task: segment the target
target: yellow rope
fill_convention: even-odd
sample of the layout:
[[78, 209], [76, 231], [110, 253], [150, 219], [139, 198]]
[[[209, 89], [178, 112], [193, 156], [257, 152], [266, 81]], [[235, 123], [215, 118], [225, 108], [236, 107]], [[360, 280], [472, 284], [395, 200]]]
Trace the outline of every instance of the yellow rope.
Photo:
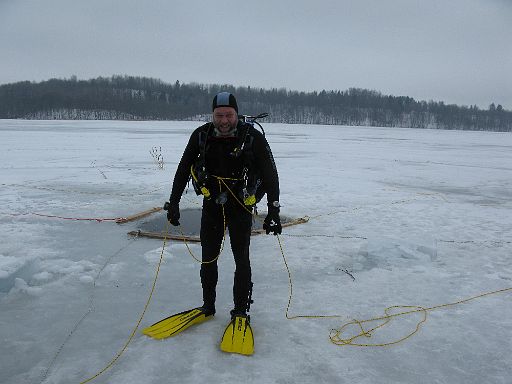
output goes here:
[[[279, 234], [276, 235], [282, 257], [287, 271], [289, 280], [289, 297], [285, 315], [287, 319], [310, 318], [338, 318], [344, 316], [338, 315], [303, 315], [289, 316], [289, 307], [290, 309], [293, 293], [293, 284], [291, 274], [285, 255]], [[222, 178], [220, 179], [231, 194], [235, 199], [241, 206], [255, 217], [261, 222], [265, 221], [257, 216], [244, 205], [237, 197], [234, 193], [224, 181]]]
[[[385, 309], [385, 315], [384, 316], [363, 320], [359, 320], [355, 319], [342, 325], [340, 328], [331, 330], [329, 337], [331, 342], [336, 345], [342, 346], [381, 347], [397, 344], [409, 338], [418, 332], [422, 324], [426, 322], [428, 311], [455, 306], [463, 303], [490, 295], [512, 291], [512, 287], [487, 292], [451, 303], [443, 304], [426, 308], [419, 306], [392, 306]], [[373, 332], [387, 325], [393, 318], [420, 312], [424, 315], [416, 325], [415, 329], [410, 333], [394, 341], [383, 343], [357, 343], [353, 341], [362, 337], [371, 337]], [[277, 237], [282, 257], [288, 274], [289, 282], [289, 295], [288, 302], [285, 313], [286, 319], [298, 319], [305, 318], [309, 319], [332, 318], [344, 317], [340, 315], [300, 315], [290, 316], [289, 311], [293, 295], [293, 285], [291, 273], [285, 255], [280, 238], [278, 235]], [[360, 333], [348, 338], [341, 337], [344, 331], [351, 325], [355, 325], [360, 329]], [[363, 324], [376, 321], [383, 321], [382, 323], [368, 330], [364, 329]], [[397, 308], [415, 308], [407, 311], [392, 314], [390, 311]], [[353, 237], [363, 239], [363, 237]]]
[[237, 180], [239, 179], [234, 179], [226, 178], [215, 176], [219, 181], [219, 183], [222, 182], [227, 189], [238, 203], [249, 213], [260, 220], [261, 222], [261, 219], [256, 216], [253, 211], [248, 209], [243, 202], [240, 201], [234, 192], [233, 192], [225, 181], [226, 180]]
[[[207, 264], [212, 263], [217, 261], [221, 254], [223, 250], [225, 242], [226, 234], [226, 230], [227, 226], [224, 205], [222, 205], [223, 223], [223, 237], [221, 247], [219, 252], [217, 256], [213, 259], [209, 261], [203, 261], [196, 257], [193, 253], [188, 244], [186, 240], [186, 236], [180, 228], [181, 235], [189, 253], [193, 259], [199, 263], [203, 264]], [[233, 192], [229, 187], [225, 181], [226, 180], [237, 181], [241, 179], [237, 178], [233, 178], [223, 177], [211, 175], [218, 180], [219, 186], [219, 193], [222, 189], [222, 183], [233, 196], [248, 212], [252, 214], [252, 211], [248, 210], [244, 204], [242, 204]]]
[[[338, 329], [331, 330], [330, 339], [333, 344], [344, 346], [345, 345], [368, 347], [382, 347], [397, 344], [407, 339], [417, 333], [421, 326], [426, 320], [428, 311], [454, 306], [487, 296], [505, 292], [512, 291], [512, 287], [487, 292], [451, 303], [448, 303], [426, 308], [418, 306], [393, 306], [386, 308], [384, 316], [363, 320], [355, 320], [345, 323]], [[392, 318], [420, 312], [423, 312], [423, 318], [418, 322], [414, 331], [405, 336], [393, 341], [384, 343], [354, 343], [353, 341], [361, 337], [371, 337], [373, 331], [383, 327], [390, 322]], [[341, 336], [345, 329], [351, 325], [357, 325], [361, 331], [360, 333], [348, 338], [342, 338]], [[384, 322], [368, 330], [364, 329], [363, 324], [375, 321], [384, 321]], [[406, 311], [390, 314], [389, 312], [395, 308], [417, 308]]]
[[[418, 332], [422, 324], [426, 322], [428, 310], [429, 311], [453, 306], [490, 295], [512, 291], [512, 287], [487, 292], [468, 298], [451, 303], [443, 304], [426, 308], [419, 306], [392, 306], [385, 309], [385, 315], [384, 316], [363, 320], [359, 320], [355, 319], [342, 325], [340, 328], [331, 330], [329, 337], [331, 342], [336, 345], [342, 346], [381, 347], [397, 344], [409, 338]], [[423, 317], [416, 325], [415, 329], [410, 333], [396, 340], [384, 343], [357, 343], [353, 341], [362, 337], [371, 337], [373, 332], [387, 325], [393, 318], [419, 312], [423, 313]], [[287, 319], [294, 319], [307, 318], [311, 319], [318, 318], [332, 318], [343, 317], [339, 315], [302, 315], [290, 316], [289, 311], [293, 294], [293, 284], [291, 274], [283, 249], [279, 236], [278, 240], [282, 256], [289, 278], [289, 297], [285, 315]], [[343, 333], [350, 325], [355, 325], [360, 329], [360, 333], [348, 338], [341, 337]], [[382, 323], [368, 330], [364, 329], [363, 324], [376, 321], [383, 321]], [[416, 308], [406, 311], [392, 314], [390, 311], [397, 308]], [[357, 239], [363, 237], [353, 237]]]
[[[293, 284], [291, 274], [285, 255], [279, 234], [276, 235], [282, 257], [287, 271], [289, 280], [289, 297], [285, 315], [287, 319], [310, 318], [333, 318], [344, 317], [339, 315], [303, 315], [289, 316], [289, 307], [290, 309], [293, 293]], [[237, 197], [234, 193], [225, 182], [221, 178], [221, 180], [228, 190], [239, 204], [246, 210], [259, 220], [260, 222], [264, 221], [247, 208]]]
[[285, 317], [288, 319], [292, 319], [307, 318], [311, 319], [316, 318], [338, 318], [344, 316], [333, 314], [335, 315], [301, 315], [289, 316], [289, 308], [290, 308], [293, 295], [293, 284], [292, 279], [291, 272], [286, 259], [282, 245], [281, 240], [279, 235], [277, 235], [277, 238], [281, 253], [288, 275], [289, 283], [289, 295], [288, 302], [285, 313]]
[[[159, 261], [157, 267], [155, 276], [152, 285], [149, 296], [146, 302], [143, 310], [134, 328], [129, 337], [122, 348], [110, 362], [102, 369], [97, 373], [89, 378], [85, 380], [80, 382], [80, 384], [84, 384], [90, 382], [98, 377], [112, 367], [125, 351], [135, 335], [146, 312], [152, 298], [156, 285], [162, 261], [167, 240], [166, 237], [164, 237], [162, 249]], [[167, 227], [165, 232], [167, 233]]]
[[[222, 204], [223, 222], [223, 237], [220, 250], [217, 256], [213, 259], [209, 261], [203, 261], [197, 258], [193, 253], [189, 246], [185, 235], [180, 226], [180, 231], [183, 238], [183, 241], [185, 244], [189, 253], [194, 260], [201, 264], [208, 264], [216, 262], [219, 258], [223, 250], [225, 242], [226, 232], [226, 219], [224, 206]], [[219, 192], [221, 189], [221, 184], [219, 179]]]

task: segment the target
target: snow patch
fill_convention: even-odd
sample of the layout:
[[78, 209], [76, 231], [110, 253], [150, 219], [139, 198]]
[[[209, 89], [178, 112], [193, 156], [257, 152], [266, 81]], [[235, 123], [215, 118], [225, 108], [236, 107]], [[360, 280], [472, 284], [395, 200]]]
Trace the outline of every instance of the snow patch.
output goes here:
[[42, 272], [34, 274], [32, 277], [32, 279], [38, 282], [42, 282], [42, 283], [50, 281], [53, 278], [54, 274], [47, 271], [42, 271]]
[[[144, 258], [148, 264], [153, 264], [157, 263], [160, 259], [162, 252], [162, 248], [158, 248], [149, 251], [144, 254]], [[164, 251], [163, 255], [163, 259], [162, 263], [166, 263], [165, 262], [173, 259], [174, 257], [173, 253], [169, 251], [169, 247], [167, 247]]]
[[89, 284], [93, 283], [94, 279], [92, 276], [81, 276], [79, 279], [79, 281], [85, 284]]
[[16, 272], [25, 265], [27, 259], [22, 259], [11, 256], [5, 256], [0, 254], [0, 279], [4, 279], [8, 277]]
[[42, 292], [42, 288], [40, 287], [32, 287], [27, 284], [26, 281], [20, 278], [15, 278], [15, 281], [14, 286], [9, 293], [9, 295], [13, 295], [17, 293], [24, 293], [30, 296], [40, 296]]

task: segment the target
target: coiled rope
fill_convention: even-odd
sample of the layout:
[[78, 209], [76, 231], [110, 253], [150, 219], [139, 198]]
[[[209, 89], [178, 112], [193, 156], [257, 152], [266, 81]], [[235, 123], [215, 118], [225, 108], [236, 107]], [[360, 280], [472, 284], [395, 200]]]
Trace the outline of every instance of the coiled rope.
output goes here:
[[[512, 291], [512, 287], [501, 289], [487, 292], [451, 303], [442, 304], [426, 308], [418, 306], [393, 306], [386, 308], [384, 316], [363, 320], [354, 320], [343, 324], [340, 328], [332, 330], [329, 337], [333, 344], [342, 346], [377, 347], [383, 347], [397, 344], [409, 338], [419, 331], [422, 324], [426, 322], [428, 312], [434, 310], [454, 306], [487, 296]], [[414, 331], [400, 338], [393, 341], [382, 343], [359, 343], [353, 341], [359, 338], [364, 337], [370, 338], [375, 330], [382, 328], [394, 318], [420, 312], [423, 314], [423, 317], [417, 324]], [[361, 332], [351, 337], [346, 338], [340, 337], [350, 325], [357, 325]], [[367, 330], [364, 329], [363, 324], [376, 321], [384, 321], [380, 324]], [[391, 310], [396, 308], [416, 308], [411, 310], [395, 313], [390, 313]]]

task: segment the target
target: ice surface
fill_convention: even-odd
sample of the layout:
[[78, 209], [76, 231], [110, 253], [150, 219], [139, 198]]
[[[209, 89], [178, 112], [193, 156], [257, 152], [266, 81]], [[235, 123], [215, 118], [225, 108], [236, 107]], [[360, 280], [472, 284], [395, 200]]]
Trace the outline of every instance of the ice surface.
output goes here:
[[[329, 331], [354, 318], [363, 319], [382, 315], [384, 308], [393, 305], [433, 306], [512, 286], [512, 134], [502, 133], [269, 124], [264, 125], [280, 173], [282, 213], [290, 217], [311, 216], [309, 223], [285, 229], [281, 239], [294, 286], [289, 316], [339, 314], [340, 318], [287, 320], [284, 315], [288, 302], [289, 280], [275, 236], [253, 236], [251, 246], [254, 287], [252, 322], [256, 340], [255, 353], [251, 358], [223, 354], [218, 345], [232, 307], [233, 260], [228, 245], [221, 256], [216, 319], [168, 340], [155, 341], [138, 333], [118, 361], [94, 382], [134, 384], [178, 382], [247, 383], [511, 383], [512, 317], [511, 292], [492, 295], [457, 306], [429, 312], [427, 321], [415, 336], [395, 346], [380, 348], [337, 347], [329, 342]], [[96, 374], [122, 349], [144, 308], [162, 251], [162, 241], [127, 236], [128, 231], [137, 229], [137, 223], [117, 224], [109, 220], [161, 205], [169, 196], [172, 177], [195, 122], [22, 121], [0, 120], [0, 383], [78, 383]], [[155, 293], [141, 326], [147, 326], [169, 314], [202, 304], [198, 265], [182, 243], [172, 242], [166, 248]], [[421, 315], [400, 319], [365, 342], [381, 342], [396, 339], [411, 331]], [[199, 207], [200, 201], [190, 189], [181, 202], [182, 209]], [[160, 170], [149, 153], [152, 147], [161, 145], [165, 168]], [[200, 256], [200, 245], [190, 244], [190, 251]], [[34, 214], [58, 216], [66, 219], [38, 216]]]

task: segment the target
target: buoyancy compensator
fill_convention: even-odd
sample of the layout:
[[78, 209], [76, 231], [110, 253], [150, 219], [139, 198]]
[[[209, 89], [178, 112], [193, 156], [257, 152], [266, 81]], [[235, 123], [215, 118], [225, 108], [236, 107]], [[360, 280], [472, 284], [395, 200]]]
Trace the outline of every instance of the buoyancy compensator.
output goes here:
[[[265, 193], [264, 187], [259, 171], [256, 167], [254, 159], [253, 146], [254, 137], [249, 133], [249, 126], [243, 131], [238, 133], [240, 138], [238, 144], [230, 154], [232, 156], [237, 158], [243, 155], [243, 169], [238, 179], [241, 186], [238, 190], [238, 196], [246, 206], [253, 206], [262, 199]], [[202, 195], [207, 199], [212, 198], [212, 194], [208, 186], [208, 184], [213, 176], [209, 174], [205, 163], [207, 147], [207, 142], [213, 125], [209, 125], [207, 130], [200, 132], [199, 137], [199, 147], [200, 153], [198, 159], [191, 167], [191, 178], [193, 187], [197, 195]], [[268, 113], [263, 113], [256, 116], [243, 115], [239, 115], [239, 119], [243, 122], [251, 126], [258, 125], [264, 136], [265, 134], [262, 126], [257, 120], [268, 116]], [[227, 200], [216, 197], [219, 204], [223, 204]]]

